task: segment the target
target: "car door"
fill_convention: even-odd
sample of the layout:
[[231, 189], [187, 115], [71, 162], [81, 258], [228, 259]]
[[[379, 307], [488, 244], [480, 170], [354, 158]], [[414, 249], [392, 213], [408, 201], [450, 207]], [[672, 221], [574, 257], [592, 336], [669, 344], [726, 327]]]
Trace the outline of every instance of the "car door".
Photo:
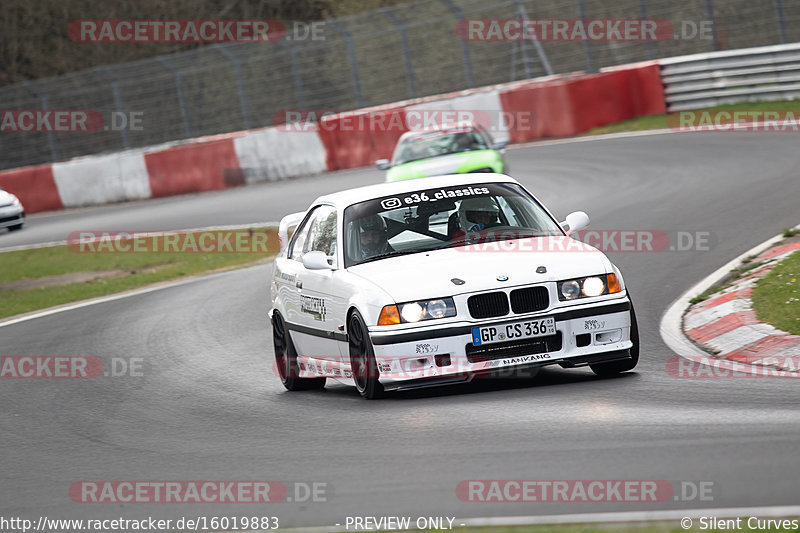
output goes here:
[[[343, 331], [345, 322], [346, 304], [343, 288], [339, 286], [337, 271], [339, 266], [337, 256], [339, 242], [338, 229], [338, 215], [335, 207], [330, 205], [321, 205], [316, 208], [308, 220], [308, 233], [302, 236], [302, 242], [295, 243], [292, 256], [297, 260], [296, 287], [298, 296], [299, 310], [297, 317], [297, 326], [292, 336], [301, 354], [316, 358], [339, 361], [346, 336]], [[302, 255], [312, 251], [319, 251], [328, 256], [331, 269], [314, 270], [305, 268], [302, 263]], [[297, 248], [302, 244], [302, 252]]]
[[276, 258], [274, 265], [275, 271], [273, 278], [277, 292], [277, 297], [280, 301], [279, 307], [282, 311], [285, 320], [289, 329], [301, 323], [301, 302], [298, 284], [298, 272], [302, 266], [302, 258], [303, 252], [315, 211], [318, 207], [314, 207], [300, 222], [289, 240], [286, 256]]

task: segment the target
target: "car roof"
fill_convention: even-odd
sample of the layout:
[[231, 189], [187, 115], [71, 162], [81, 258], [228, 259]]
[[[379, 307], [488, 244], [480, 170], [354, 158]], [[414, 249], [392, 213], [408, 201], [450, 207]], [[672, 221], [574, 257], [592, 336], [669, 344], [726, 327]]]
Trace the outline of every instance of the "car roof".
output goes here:
[[413, 179], [389, 183], [383, 183], [342, 191], [317, 198], [312, 205], [323, 203], [332, 204], [341, 208], [368, 200], [386, 196], [399, 195], [421, 190], [426, 190], [441, 187], [467, 186], [482, 183], [519, 183], [508, 175], [489, 173], [465, 173]]

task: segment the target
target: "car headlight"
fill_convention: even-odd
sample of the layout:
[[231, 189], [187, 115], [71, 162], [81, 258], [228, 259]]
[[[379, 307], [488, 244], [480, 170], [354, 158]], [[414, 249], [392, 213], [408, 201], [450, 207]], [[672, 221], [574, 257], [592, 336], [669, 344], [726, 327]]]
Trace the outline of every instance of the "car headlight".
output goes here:
[[591, 276], [557, 282], [557, 288], [558, 296], [560, 301], [567, 301], [587, 297], [593, 297], [621, 292], [621, 287], [615, 274], [612, 273], [595, 276]]
[[453, 297], [435, 299], [403, 303], [403, 304], [385, 306], [381, 311], [380, 316], [378, 321], [378, 325], [389, 325], [403, 323], [414, 323], [425, 320], [437, 319], [456, 316], [456, 311]]
[[15, 196], [12, 196], [12, 205], [16, 207], [21, 205], [21, 203], [19, 199]]
[[471, 173], [493, 173], [494, 169], [490, 167], [481, 167], [483, 168], [474, 169], [469, 172]]

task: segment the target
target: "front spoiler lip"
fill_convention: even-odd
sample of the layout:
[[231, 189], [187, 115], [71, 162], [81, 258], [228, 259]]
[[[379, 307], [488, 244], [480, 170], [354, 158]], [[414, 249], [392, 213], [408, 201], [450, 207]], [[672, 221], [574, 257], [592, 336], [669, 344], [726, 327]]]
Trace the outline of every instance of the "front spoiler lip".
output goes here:
[[479, 377], [492, 377], [511, 372], [516, 373], [539, 369], [543, 367], [557, 364], [564, 368], [573, 368], [582, 367], [593, 364], [612, 362], [630, 359], [630, 354], [628, 350], [621, 350], [617, 351], [606, 352], [581, 356], [566, 357], [550, 360], [546, 360], [512, 366], [507, 366], [471, 372], [466, 372], [449, 376], [436, 376], [381, 383], [385, 391], [400, 391], [468, 383]]
[[[471, 335], [473, 325], [467, 326], [457, 326], [438, 329], [427, 329], [423, 331], [402, 332], [392, 333], [388, 332], [379, 334], [370, 331], [370, 339], [374, 345], [387, 345], [464, 335]], [[599, 302], [593, 306], [574, 310], [555, 311], [549, 313], [545, 312], [541, 316], [552, 316], [557, 322], [586, 317], [629, 311], [631, 307], [630, 301], [626, 296], [624, 300], [609, 304]], [[490, 323], [500, 325], [516, 322], [526, 318], [521, 316], [519, 317], [497, 317], [502, 320]], [[490, 325], [486, 323], [481, 325]]]

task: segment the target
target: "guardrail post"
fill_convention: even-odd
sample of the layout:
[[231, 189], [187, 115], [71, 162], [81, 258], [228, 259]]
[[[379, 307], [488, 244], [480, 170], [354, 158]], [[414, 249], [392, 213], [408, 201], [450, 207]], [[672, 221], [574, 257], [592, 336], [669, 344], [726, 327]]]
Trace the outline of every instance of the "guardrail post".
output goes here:
[[243, 77], [240, 63], [233, 53], [228, 50], [223, 44], [214, 44], [213, 47], [228, 58], [234, 66], [235, 73], [237, 80], [237, 85], [242, 113], [246, 129], [252, 129], [252, 123], [244, 85]]
[[158, 56], [155, 58], [174, 74], [179, 105], [183, 119], [187, 138], [191, 138], [193, 135], [187, 108], [185, 98], [182, 82], [182, 77], [180, 71], [166, 58], [162, 56]]
[[[655, 55], [654, 52], [654, 47], [652, 41], [648, 40], [645, 43], [647, 52], [647, 56], [648, 60], [653, 60]], [[641, 18], [645, 20], [648, 19], [647, 6], [647, 0], [640, 0], [640, 6]]]
[[[111, 84], [114, 99], [117, 110], [120, 114], [124, 114], [122, 103], [121, 95], [117, 81], [112, 77], [105, 67], [100, 66], [95, 68], [100, 74], [105, 79]], [[123, 146], [126, 149], [130, 148], [130, 144], [126, 127], [120, 128], [122, 138]]]
[[782, 0], [773, 0], [774, 6], [775, 8], [778, 25], [780, 40], [781, 45], [786, 43], [785, 19], [784, 19], [782, 5]]
[[377, 10], [397, 27], [400, 35], [406, 73], [406, 76], [409, 87], [409, 98], [416, 98], [417, 95], [412, 64], [410, 59], [410, 55], [406, 30], [404, 23], [397, 18], [388, 8], [381, 8]]
[[[538, 56], [547, 75], [553, 75], [554, 73], [541, 43], [538, 38], [533, 40]], [[521, 20], [526, 20], [528, 17], [527, 13], [521, 0], [515, 0], [518, 15]], [[527, 78], [533, 78], [528, 65], [528, 57], [527, 50], [524, 45], [525, 41], [522, 41], [523, 47], [523, 54]]]
[[[584, 41], [584, 46], [587, 58], [587, 72], [592, 73], [596, 72], [596, 68], [591, 43], [587, 40]], [[585, 0], [577, 0], [579, 15], [582, 21], [586, 20], [585, 4]]]
[[[468, 44], [465, 40], [460, 40], [463, 58], [467, 88], [471, 89], [474, 88], [473, 74]], [[462, 10], [450, 0], [438, 0], [443, 4], [457, 16], [459, 22], [465, 20], [465, 18]]]
[[718, 51], [717, 33], [713, 9], [713, 4], [712, 0], [706, 0], [706, 5], [707, 15], [711, 21], [712, 35], [712, 47], [713, 51]]
[[[35, 96], [41, 100], [42, 110], [48, 110], [49, 106], [47, 95], [42, 93], [35, 85], [35, 82], [31, 81], [26, 81], [22, 84], [31, 91]], [[47, 132], [48, 142], [50, 149], [52, 162], [56, 162], [60, 159], [58, 153], [56, 140], [53, 131], [51, 130]]]
[[297, 57], [297, 52], [294, 46], [289, 44], [286, 39], [282, 39], [277, 43], [289, 52], [291, 64], [293, 80], [299, 108], [302, 110], [306, 110], [306, 102], [305, 98], [304, 87]]
[[361, 88], [359, 71], [358, 67], [357, 58], [355, 52], [354, 40], [352, 34], [347, 30], [336, 20], [329, 20], [328, 22], [334, 29], [336, 31], [345, 37], [352, 74], [353, 75], [356, 97], [357, 107], [361, 108], [365, 107], [363, 96]]

